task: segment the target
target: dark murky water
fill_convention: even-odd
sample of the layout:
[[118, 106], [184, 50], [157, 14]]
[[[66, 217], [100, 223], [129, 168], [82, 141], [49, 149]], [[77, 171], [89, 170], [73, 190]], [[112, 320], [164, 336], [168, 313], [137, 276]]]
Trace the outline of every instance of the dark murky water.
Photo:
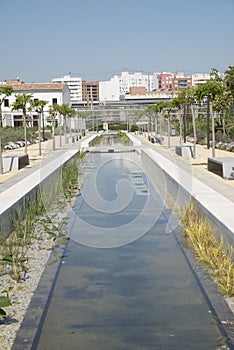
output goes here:
[[[204, 297], [173, 235], [166, 228], [170, 212], [165, 208], [161, 199], [148, 182], [142, 169], [139, 156], [135, 152], [131, 154], [89, 154], [84, 163], [84, 180], [83, 195], [77, 198], [74, 210], [75, 216], [79, 216], [79, 220], [74, 219], [71, 238], [67, 250], [68, 257], [63, 262], [42, 330], [37, 349], [43, 350], [64, 349], [95, 350], [117, 350], [160, 349], [164, 350], [201, 349], [218, 349], [222, 345], [218, 341], [220, 337], [219, 329], [213, 319]], [[93, 184], [94, 182], [98, 194], [94, 195]], [[116, 186], [120, 180], [124, 180], [120, 185]], [[148, 226], [147, 232], [143, 234], [146, 226]], [[136, 221], [141, 214], [142, 220]]]

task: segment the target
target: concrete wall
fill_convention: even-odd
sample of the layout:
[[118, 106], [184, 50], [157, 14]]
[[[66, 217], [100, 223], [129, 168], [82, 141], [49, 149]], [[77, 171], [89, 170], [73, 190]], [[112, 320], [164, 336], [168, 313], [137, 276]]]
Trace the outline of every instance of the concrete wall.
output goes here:
[[234, 246], [234, 222], [233, 218], [234, 208], [234, 203], [232, 202], [197, 179], [190, 173], [182, 169], [177, 167], [174, 163], [152, 149], [146, 149], [141, 151], [142, 160], [146, 168], [154, 183], [159, 189], [165, 201], [169, 193], [173, 198], [177, 207], [186, 207], [192, 199], [197, 203], [202, 212], [212, 223], [216, 231], [221, 233], [225, 242]]
[[[0, 237], [7, 237], [12, 231], [13, 227], [13, 223], [15, 219], [18, 215], [22, 218], [27, 207], [28, 203], [37, 201], [37, 197], [46, 189], [49, 182], [53, 180], [56, 184], [59, 180], [58, 175], [61, 179], [61, 170], [64, 165], [76, 157], [77, 157], [79, 151], [79, 147], [78, 149], [70, 149], [63, 153], [59, 156], [43, 166], [39, 169], [35, 171], [19, 182], [15, 184], [0, 194]], [[47, 194], [44, 194], [45, 198], [49, 195], [47, 190]]]

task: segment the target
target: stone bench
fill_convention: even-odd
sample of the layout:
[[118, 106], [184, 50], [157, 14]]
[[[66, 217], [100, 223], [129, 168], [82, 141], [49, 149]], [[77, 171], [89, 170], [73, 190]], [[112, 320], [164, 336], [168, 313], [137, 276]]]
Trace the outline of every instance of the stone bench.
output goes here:
[[[176, 154], [185, 158], [193, 158], [193, 145], [176, 145], [175, 148], [175, 152]], [[196, 147], [196, 155], [198, 155], [198, 147]]]
[[3, 170], [6, 171], [19, 170], [24, 167], [28, 165], [29, 165], [29, 159], [28, 154], [11, 154], [13, 155], [4, 156], [3, 159]]
[[231, 180], [234, 180], [234, 157], [221, 157], [219, 158], [208, 158], [208, 162], [207, 167], [208, 171], [210, 171], [222, 177], [223, 178]]

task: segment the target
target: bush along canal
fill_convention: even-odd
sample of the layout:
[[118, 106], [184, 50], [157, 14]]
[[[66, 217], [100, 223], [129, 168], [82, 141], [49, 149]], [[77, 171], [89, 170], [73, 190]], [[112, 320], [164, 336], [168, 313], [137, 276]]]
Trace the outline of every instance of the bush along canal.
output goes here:
[[145, 172], [138, 152], [112, 153], [102, 153], [100, 143], [100, 152], [87, 154], [82, 164], [83, 182], [80, 195], [75, 198], [67, 215], [69, 219], [68, 226], [69, 238], [58, 267], [54, 277], [49, 281], [42, 277], [42, 282], [49, 284], [49, 295], [39, 322], [35, 330], [34, 313], [40, 306], [40, 293], [45, 290], [39, 286], [35, 295], [36, 301], [29, 309], [12, 349], [37, 349], [41, 350], [66, 349], [101, 349], [112, 350], [125, 349], [129, 350], [148, 349], [187, 349], [233, 349], [233, 345], [223, 321], [218, 316], [203, 285], [211, 283], [213, 288], [214, 298], [222, 299], [204, 272], [202, 283], [186, 255], [179, 237], [183, 233], [180, 225], [170, 233], [167, 225], [172, 214]]

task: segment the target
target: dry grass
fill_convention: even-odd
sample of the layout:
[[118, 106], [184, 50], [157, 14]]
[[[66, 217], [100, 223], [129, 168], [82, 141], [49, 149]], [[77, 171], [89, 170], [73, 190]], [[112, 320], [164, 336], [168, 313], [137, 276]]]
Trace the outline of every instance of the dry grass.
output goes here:
[[201, 262], [208, 268], [209, 272], [219, 286], [220, 291], [230, 296], [234, 296], [234, 264], [232, 259], [233, 255], [233, 247], [224, 248], [223, 238], [217, 239], [215, 236], [213, 226], [201, 215], [197, 206], [193, 202], [181, 216], [181, 223], [184, 228], [184, 232], [185, 236], [196, 252], [197, 262]]

